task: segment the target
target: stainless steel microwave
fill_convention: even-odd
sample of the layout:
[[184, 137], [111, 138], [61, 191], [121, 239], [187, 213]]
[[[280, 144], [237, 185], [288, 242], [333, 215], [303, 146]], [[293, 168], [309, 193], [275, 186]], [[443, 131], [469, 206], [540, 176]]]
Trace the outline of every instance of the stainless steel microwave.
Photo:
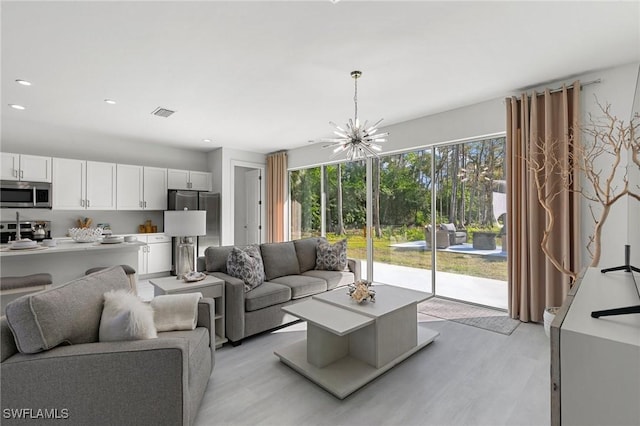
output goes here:
[[51, 183], [12, 181], [6, 181], [0, 181], [0, 208], [52, 208], [52, 187]]

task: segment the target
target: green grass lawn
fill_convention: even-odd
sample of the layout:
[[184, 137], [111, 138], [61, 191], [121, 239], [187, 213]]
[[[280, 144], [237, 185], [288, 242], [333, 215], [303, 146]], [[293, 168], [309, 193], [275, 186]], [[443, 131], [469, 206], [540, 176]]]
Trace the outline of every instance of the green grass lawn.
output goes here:
[[[507, 281], [507, 264], [506, 259], [492, 259], [477, 255], [463, 254], [437, 251], [436, 258], [438, 271], [455, 273], [470, 276]], [[390, 264], [425, 269], [432, 269], [431, 258], [431, 251], [407, 250], [400, 250], [390, 247], [391, 242], [385, 238], [374, 238], [374, 261]], [[356, 235], [351, 234], [346, 236], [348, 243], [347, 247], [349, 257], [359, 259], [366, 259], [366, 240], [362, 234]], [[331, 243], [346, 237], [328, 233], [327, 238]]]

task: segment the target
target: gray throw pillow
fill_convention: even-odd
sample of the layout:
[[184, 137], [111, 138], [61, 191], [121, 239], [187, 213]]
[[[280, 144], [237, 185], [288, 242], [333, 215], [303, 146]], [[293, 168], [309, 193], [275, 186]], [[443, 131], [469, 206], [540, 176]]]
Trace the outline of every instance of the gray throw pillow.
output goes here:
[[242, 249], [234, 247], [229, 254], [226, 267], [228, 274], [243, 281], [244, 283], [244, 291], [247, 292], [259, 286], [264, 280], [264, 268], [260, 250], [257, 246], [252, 245]]
[[347, 247], [347, 240], [345, 239], [332, 244], [331, 244], [325, 240], [321, 240], [317, 245], [316, 269], [320, 270], [341, 271], [345, 269], [347, 265], [347, 257], [346, 253]]

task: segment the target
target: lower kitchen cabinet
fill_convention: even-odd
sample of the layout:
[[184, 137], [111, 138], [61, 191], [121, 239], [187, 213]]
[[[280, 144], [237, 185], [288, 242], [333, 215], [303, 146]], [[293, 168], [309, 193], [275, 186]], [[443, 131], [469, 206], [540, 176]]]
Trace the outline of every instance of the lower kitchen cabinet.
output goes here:
[[138, 256], [138, 275], [145, 275], [171, 271], [172, 259], [172, 238], [163, 234], [137, 234], [136, 237], [141, 242], [146, 243], [146, 245], [141, 247]]

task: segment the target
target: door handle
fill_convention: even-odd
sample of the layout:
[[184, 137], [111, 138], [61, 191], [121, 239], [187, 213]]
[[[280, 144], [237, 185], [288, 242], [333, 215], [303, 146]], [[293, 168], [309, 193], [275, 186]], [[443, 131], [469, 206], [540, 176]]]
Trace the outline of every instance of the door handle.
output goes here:
[[36, 194], [36, 189], [34, 186], [33, 191], [33, 205], [35, 208], [37, 200], [36, 199], [37, 195]]
[[90, 200], [87, 199], [86, 202], [86, 206], [87, 208], [90, 207]]
[[84, 199], [81, 199], [80, 204], [83, 208], [84, 206]]
[[147, 206], [147, 202], [145, 200], [144, 202], [144, 208], [148, 207]]
[[20, 170], [20, 178], [21, 180], [24, 176], [24, 174], [23, 170]]
[[143, 207], [142, 202], [143, 201], [139, 201], [139, 207], [143, 208], [141, 207]]

